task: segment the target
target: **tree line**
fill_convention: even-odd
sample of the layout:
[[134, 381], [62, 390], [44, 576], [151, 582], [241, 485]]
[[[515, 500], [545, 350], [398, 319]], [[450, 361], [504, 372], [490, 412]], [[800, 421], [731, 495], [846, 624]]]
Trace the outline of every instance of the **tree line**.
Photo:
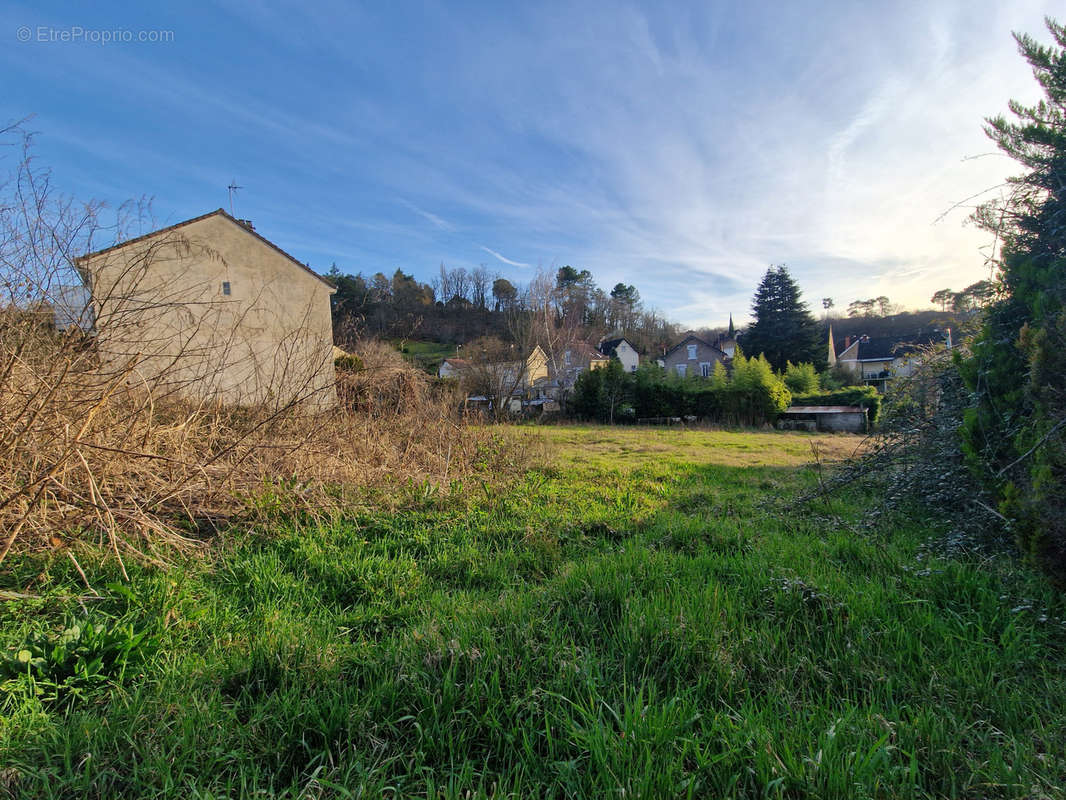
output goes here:
[[671, 345], [679, 335], [679, 327], [654, 310], [644, 306], [637, 287], [619, 282], [609, 292], [599, 287], [588, 270], [565, 266], [551, 273], [541, 271], [526, 284], [517, 284], [482, 265], [476, 269], [450, 268], [441, 263], [437, 275], [427, 284], [398, 269], [390, 277], [380, 271], [369, 276], [343, 273], [335, 264], [326, 275], [338, 286], [332, 304], [335, 340], [342, 347], [363, 338], [418, 338], [461, 344], [490, 337], [509, 344], [525, 344], [526, 331], [536, 318], [541, 335], [534, 343], [548, 346], [554, 340], [594, 342], [608, 336], [624, 336], [643, 354], [658, 354]]

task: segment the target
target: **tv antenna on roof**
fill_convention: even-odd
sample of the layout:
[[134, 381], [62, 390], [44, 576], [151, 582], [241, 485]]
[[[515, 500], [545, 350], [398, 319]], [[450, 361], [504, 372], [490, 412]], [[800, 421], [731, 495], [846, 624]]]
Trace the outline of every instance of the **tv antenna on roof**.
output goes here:
[[236, 185], [235, 178], [228, 187], [230, 212], [231, 216], [235, 216], [234, 212], [233, 203], [233, 197], [235, 192], [240, 189], [245, 188], [242, 186]]

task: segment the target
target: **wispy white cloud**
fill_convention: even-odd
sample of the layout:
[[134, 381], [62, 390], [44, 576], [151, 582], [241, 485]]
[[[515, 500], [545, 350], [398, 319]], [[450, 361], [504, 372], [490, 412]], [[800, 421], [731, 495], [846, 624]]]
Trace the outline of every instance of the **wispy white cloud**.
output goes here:
[[484, 246], [480, 246], [480, 249], [488, 253], [501, 262], [516, 267], [526, 268], [532, 266], [528, 263], [515, 261], [508, 258], [496, 251], [490, 248]]
[[[509, 29], [475, 54], [463, 74], [479, 73], [479, 97], [525, 141], [564, 155], [567, 166], [542, 172], [483, 147], [457, 170], [464, 178], [477, 173], [480, 185], [450, 187], [448, 196], [480, 215], [492, 215], [496, 235], [527, 252], [589, 268], [603, 286], [619, 280], [638, 284], [645, 298], [688, 323], [715, 322], [731, 311], [743, 313], [762, 274], [771, 263], [788, 263], [813, 302], [832, 295], [840, 306], [856, 298], [885, 294], [909, 306], [927, 305], [933, 291], [987, 277], [981, 249], [988, 237], [965, 222], [966, 207], [936, 220], [958, 200], [1000, 182], [1013, 166], [1002, 159], [964, 160], [990, 148], [980, 131], [981, 118], [1004, 107], [1009, 97], [1032, 95], [1032, 80], [1009, 35], [1010, 29], [1040, 30], [1048, 3], [1037, 0], [975, 20], [963, 3], [902, 9], [888, 20], [875, 13], [827, 11], [820, 20], [786, 20], [731, 53], [710, 50], [695, 32], [635, 8], [611, 18], [593, 14], [567, 20], [569, 33], [547, 36], [553, 21], [537, 20], [520, 34]], [[711, 10], [707, 27], [759, 26], [758, 18], [721, 23], [722, 12]], [[720, 41], [739, 41], [735, 31], [723, 30]]]
[[[426, 280], [439, 261], [465, 265], [476, 247], [511, 267], [565, 262], [591, 270], [599, 284], [635, 283], [648, 303], [689, 325], [743, 318], [758, 280], [771, 263], [787, 263], [812, 302], [830, 295], [841, 309], [854, 299], [884, 294], [903, 304], [923, 305], [937, 288], [964, 286], [986, 276], [983, 232], [962, 224], [974, 200], [940, 219], [944, 211], [1017, 170], [1006, 158], [965, 159], [992, 149], [980, 130], [982, 117], [1004, 110], [1009, 97], [1032, 101], [1038, 91], [1010, 36], [1011, 29], [1041, 34], [1054, 0], [1015, 0], [974, 10], [961, 0], [884, 7], [827, 0], [815, 11], [754, 0], [743, 9], [723, 1], [660, 6], [641, 1], [570, 7], [526, 3], [480, 15], [476, 32], [454, 11], [430, 5], [415, 19], [383, 9], [329, 9], [296, 23], [291, 0], [259, 8], [252, 23], [217, 46], [181, 30], [172, 49], [111, 47], [86, 58], [84, 48], [27, 46], [0, 52], [0, 63], [14, 75], [10, 117], [39, 109], [44, 136], [53, 133], [82, 185], [155, 196], [162, 217], [178, 219], [223, 204], [231, 175], [250, 187], [240, 200], [247, 213], [314, 262], [367, 270], [403, 268]], [[264, 39], [284, 51], [286, 68], [257, 81], [255, 53], [273, 52]], [[0, 11], [9, 27], [41, 21], [26, 10]], [[196, 21], [206, 29], [247, 12], [236, 0], [219, 19]], [[520, 262], [478, 243], [484, 240], [524, 257]], [[428, 56], [444, 40], [450, 42], [447, 59]], [[48, 109], [51, 85], [69, 89]], [[114, 96], [127, 97], [128, 115], [109, 104]], [[65, 79], [74, 68], [86, 79], [75, 85]], [[182, 47], [196, 48], [196, 59], [180, 58]], [[67, 114], [61, 128], [46, 125]]]
[[416, 214], [427, 220], [439, 229], [451, 232], [456, 230], [455, 226], [439, 216], [423, 209], [408, 201], [401, 198], [398, 202]]

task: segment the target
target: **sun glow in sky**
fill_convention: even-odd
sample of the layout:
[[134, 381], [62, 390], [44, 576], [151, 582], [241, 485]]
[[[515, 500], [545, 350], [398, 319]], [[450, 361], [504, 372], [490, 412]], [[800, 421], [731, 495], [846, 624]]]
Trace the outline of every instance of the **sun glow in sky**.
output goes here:
[[1023, 30], [1046, 42], [1043, 17], [1056, 11], [1048, 0], [1004, 2], [724, 3], [223, 3], [216, 5], [8, 3], [0, 11], [0, 62], [4, 77], [0, 123], [31, 116], [38, 157], [66, 192], [115, 204], [149, 195], [159, 226], [228, 206], [227, 185], [236, 180], [235, 214], [254, 221], [258, 231], [319, 271], [408, 272], [428, 282], [442, 261], [450, 267], [486, 265], [518, 283], [565, 264], [588, 270], [607, 290], [619, 281], [636, 284], [646, 304], [687, 325], [716, 325], [746, 316], [755, 287], [769, 264], [787, 263], [815, 310], [828, 295], [842, 311], [851, 300], [883, 295], [910, 308], [926, 307], [937, 288], [960, 289], [987, 276], [988, 235], [965, 223], [976, 199], [993, 197], [1005, 178], [1019, 170], [982, 135], [982, 118], [1005, 112], [1008, 99], [1036, 100], [1039, 90], [1009, 33]]

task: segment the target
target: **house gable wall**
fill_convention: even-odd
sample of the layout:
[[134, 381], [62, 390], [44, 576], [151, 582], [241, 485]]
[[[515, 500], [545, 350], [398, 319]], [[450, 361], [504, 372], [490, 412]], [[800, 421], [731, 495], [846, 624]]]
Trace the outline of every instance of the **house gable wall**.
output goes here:
[[98, 344], [102, 358], [117, 369], [132, 368], [130, 378], [164, 394], [174, 394], [191, 399], [277, 406], [308, 396], [314, 405], [329, 406], [335, 402], [330, 302], [331, 288], [321, 279], [226, 215], [216, 213], [90, 256], [79, 263], [91, 282], [94, 310], [100, 334]]
[[615, 354], [626, 372], [635, 372], [639, 364], [639, 355], [635, 349], [624, 339], [615, 349]]

